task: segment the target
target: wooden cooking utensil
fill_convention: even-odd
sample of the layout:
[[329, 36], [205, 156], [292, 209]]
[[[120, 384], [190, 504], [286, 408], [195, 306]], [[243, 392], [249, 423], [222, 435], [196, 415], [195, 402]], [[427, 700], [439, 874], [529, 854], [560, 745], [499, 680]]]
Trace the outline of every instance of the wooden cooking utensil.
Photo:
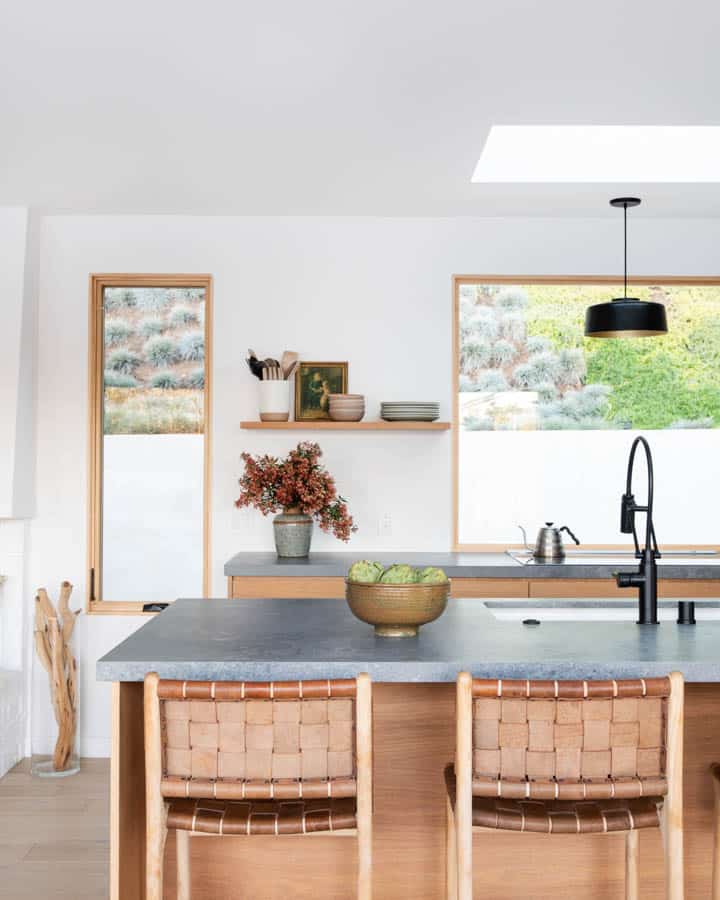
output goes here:
[[281, 358], [280, 365], [284, 379], [287, 380], [290, 376], [293, 369], [298, 360], [298, 353], [291, 351], [284, 351]]

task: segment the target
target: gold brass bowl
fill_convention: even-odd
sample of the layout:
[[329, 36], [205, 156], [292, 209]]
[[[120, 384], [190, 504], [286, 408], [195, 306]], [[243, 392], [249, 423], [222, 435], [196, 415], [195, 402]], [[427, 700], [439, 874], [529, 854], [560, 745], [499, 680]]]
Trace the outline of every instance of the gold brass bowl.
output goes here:
[[445, 611], [450, 591], [450, 582], [435, 584], [394, 584], [353, 582], [346, 580], [346, 600], [352, 612], [358, 619], [374, 626], [376, 635], [387, 637], [410, 637], [418, 635], [419, 626], [434, 621]]

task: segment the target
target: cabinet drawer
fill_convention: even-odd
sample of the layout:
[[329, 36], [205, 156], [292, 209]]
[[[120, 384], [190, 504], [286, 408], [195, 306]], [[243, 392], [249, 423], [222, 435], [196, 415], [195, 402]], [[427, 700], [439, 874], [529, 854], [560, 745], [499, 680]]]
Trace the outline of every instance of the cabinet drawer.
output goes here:
[[229, 577], [229, 597], [235, 599], [300, 598], [344, 598], [345, 594], [344, 578], [340, 577], [252, 577]]
[[451, 579], [451, 596], [457, 598], [528, 598], [528, 581], [524, 579], [511, 579], [460, 578], [456, 577]]
[[[615, 597], [629, 599], [637, 597], [637, 591], [618, 588], [614, 579], [541, 579], [529, 581], [529, 597], [534, 598], [592, 598]], [[668, 599], [690, 597], [720, 597], [720, 581], [694, 580], [667, 580], [660, 579], [658, 583], [658, 597]]]

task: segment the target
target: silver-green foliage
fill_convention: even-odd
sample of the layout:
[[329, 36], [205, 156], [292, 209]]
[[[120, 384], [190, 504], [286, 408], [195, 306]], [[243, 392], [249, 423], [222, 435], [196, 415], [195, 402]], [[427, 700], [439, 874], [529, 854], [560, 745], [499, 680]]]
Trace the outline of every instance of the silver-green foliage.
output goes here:
[[171, 365], [178, 360], [178, 345], [171, 339], [166, 337], [156, 336], [148, 340], [144, 345], [143, 350], [149, 362], [156, 367]]
[[470, 322], [472, 333], [476, 336], [492, 340], [497, 336], [499, 329], [499, 324], [495, 309], [485, 306], [476, 306]]
[[185, 376], [185, 386], [194, 389], [202, 389], [205, 385], [205, 369], [201, 367], [193, 370]]
[[461, 343], [461, 366], [464, 371], [470, 370], [489, 364], [492, 354], [492, 349], [490, 343], [486, 340], [476, 337], [471, 337]]
[[138, 308], [149, 312], [161, 310], [166, 307], [168, 300], [168, 291], [164, 288], [147, 288], [141, 289], [137, 292], [137, 304]]
[[531, 388], [535, 379], [534, 369], [530, 363], [521, 363], [513, 369], [512, 378], [514, 386], [522, 390], [526, 390]]
[[474, 389], [475, 391], [494, 392], [508, 391], [509, 387], [507, 380], [502, 372], [497, 369], [487, 369], [478, 373]]
[[104, 375], [104, 383], [105, 387], [127, 388], [133, 388], [138, 386], [138, 381], [131, 375], [120, 372], [109, 370], [105, 370]]
[[162, 371], [153, 374], [150, 379], [150, 383], [153, 388], [174, 389], [180, 387], [180, 382], [177, 376], [169, 371]]
[[557, 355], [551, 352], [546, 351], [533, 355], [529, 360], [529, 364], [532, 368], [533, 372], [532, 382], [534, 387], [546, 382], [557, 382], [561, 368], [559, 359]]
[[555, 400], [558, 394], [557, 386], [553, 382], [549, 381], [547, 382], [542, 382], [536, 385], [535, 389], [538, 395], [538, 399], [543, 403], [549, 403]]
[[109, 287], [104, 289], [103, 296], [103, 305], [106, 311], [122, 309], [131, 309], [136, 307], [138, 296], [137, 291], [126, 288], [115, 288]]
[[528, 305], [529, 299], [525, 290], [519, 287], [510, 286], [500, 289], [495, 297], [495, 304], [498, 308], [507, 310], [512, 309], [525, 309]]
[[552, 341], [547, 337], [540, 335], [532, 335], [527, 338], [527, 343], [526, 343], [528, 354], [531, 355], [553, 350], [553, 346]]
[[586, 429], [607, 428], [606, 418], [611, 390], [608, 386], [595, 384], [586, 386], [579, 390], [566, 393], [563, 397], [548, 403], [541, 403], [538, 407], [541, 428], [545, 430]]
[[106, 368], [115, 372], [119, 372], [132, 375], [142, 362], [142, 357], [138, 354], [126, 348], [118, 348], [108, 355], [106, 361]]
[[169, 318], [171, 323], [175, 326], [179, 326], [192, 324], [196, 324], [198, 320], [198, 316], [196, 311], [186, 306], [176, 306], [171, 312]]
[[189, 332], [181, 337], [178, 342], [178, 353], [180, 358], [186, 361], [200, 361], [204, 359], [205, 352], [204, 334], [199, 331], [194, 332]]
[[520, 311], [511, 311], [504, 315], [500, 321], [500, 332], [503, 337], [516, 343], [524, 341], [526, 334], [526, 324], [524, 314]]
[[105, 322], [105, 326], [104, 330], [105, 336], [105, 344], [108, 346], [116, 346], [127, 341], [133, 333], [133, 327], [122, 319], [107, 318]]
[[517, 354], [517, 350], [515, 345], [509, 341], [504, 339], [499, 339], [494, 344], [492, 350], [492, 356], [493, 362], [499, 366], [503, 366], [508, 364], [514, 359]]
[[147, 338], [161, 334], [167, 329], [167, 324], [163, 319], [152, 317], [142, 319], [139, 326], [139, 330], [142, 335]]
[[565, 386], [575, 386], [581, 384], [586, 374], [586, 367], [585, 358], [582, 350], [578, 348], [562, 348], [558, 354], [559, 368], [559, 374], [558, 378], [560, 383]]

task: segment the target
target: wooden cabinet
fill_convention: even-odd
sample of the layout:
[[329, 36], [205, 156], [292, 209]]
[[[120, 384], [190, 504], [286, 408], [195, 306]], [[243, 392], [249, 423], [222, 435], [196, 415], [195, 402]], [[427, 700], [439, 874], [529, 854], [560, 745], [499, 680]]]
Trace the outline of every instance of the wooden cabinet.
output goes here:
[[[613, 597], [631, 599], [637, 599], [637, 591], [618, 588], [613, 579], [538, 579], [529, 581], [529, 597], [534, 598], [594, 598]], [[695, 598], [707, 598], [720, 597], [720, 581], [680, 580], [666, 580], [660, 579], [658, 583], [658, 599], [668, 599], [688, 597]]]
[[[636, 598], [636, 591], [618, 589], [613, 579], [566, 579], [470, 578], [454, 577], [452, 581], [452, 597], [472, 598], [583, 598], [624, 597], [630, 600]], [[236, 599], [281, 598], [345, 598], [344, 578], [340, 577], [233, 576], [228, 578], [228, 597]], [[661, 580], [659, 580], [659, 598], [720, 598], [720, 580], [705, 581], [697, 580]]]

